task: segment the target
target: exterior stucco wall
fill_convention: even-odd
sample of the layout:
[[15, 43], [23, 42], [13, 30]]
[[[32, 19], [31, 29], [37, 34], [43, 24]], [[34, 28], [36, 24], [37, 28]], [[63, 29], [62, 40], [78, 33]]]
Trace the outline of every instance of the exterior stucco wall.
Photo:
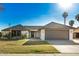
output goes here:
[[69, 40], [73, 40], [73, 29], [70, 29], [69, 32]]
[[38, 29], [30, 29], [30, 31], [38, 31]]
[[79, 32], [79, 29], [74, 29], [73, 32]]
[[40, 38], [40, 32], [38, 31], [37, 30], [34, 34], [35, 39], [36, 38]]
[[29, 38], [29, 31], [21, 31], [22, 36], [23, 35], [27, 35], [27, 38]]
[[45, 40], [45, 29], [41, 29], [40, 34], [40, 38], [41, 40]]

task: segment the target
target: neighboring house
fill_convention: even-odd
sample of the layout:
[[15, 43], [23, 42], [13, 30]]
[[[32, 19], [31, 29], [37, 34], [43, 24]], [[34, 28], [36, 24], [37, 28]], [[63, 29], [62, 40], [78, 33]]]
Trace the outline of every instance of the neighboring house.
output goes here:
[[55, 39], [60, 40], [72, 40], [73, 38], [73, 30], [74, 28], [66, 25], [60, 24], [53, 22], [50, 23], [44, 26], [25, 26], [19, 25], [13, 26], [9, 28], [4, 29], [1, 31], [3, 35], [5, 35], [10, 32], [12, 33], [11, 36], [14, 37], [20, 37], [22, 35], [27, 35], [27, 38], [37, 38], [43, 40], [57, 40]]
[[75, 39], [79, 39], [79, 27], [74, 29], [73, 38]]

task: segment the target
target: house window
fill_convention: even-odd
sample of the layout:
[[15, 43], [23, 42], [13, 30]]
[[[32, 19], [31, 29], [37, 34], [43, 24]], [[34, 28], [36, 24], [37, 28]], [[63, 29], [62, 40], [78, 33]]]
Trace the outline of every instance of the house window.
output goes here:
[[79, 38], [79, 33], [74, 33], [73, 36], [74, 39]]
[[21, 36], [21, 31], [19, 30], [12, 30], [12, 37], [17, 36]]
[[79, 33], [76, 33], [76, 38], [79, 38]]

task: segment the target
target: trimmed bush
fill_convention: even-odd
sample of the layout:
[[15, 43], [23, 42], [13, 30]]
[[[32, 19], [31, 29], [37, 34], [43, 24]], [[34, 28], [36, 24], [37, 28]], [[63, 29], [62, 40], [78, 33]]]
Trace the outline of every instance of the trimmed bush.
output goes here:
[[23, 39], [26, 39], [27, 37], [27, 35], [25, 34], [23, 35], [21, 35], [22, 40]]

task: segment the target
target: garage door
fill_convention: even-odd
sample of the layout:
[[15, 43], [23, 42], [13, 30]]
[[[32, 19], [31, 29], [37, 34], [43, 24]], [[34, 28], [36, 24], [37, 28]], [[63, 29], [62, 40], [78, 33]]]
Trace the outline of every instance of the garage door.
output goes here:
[[46, 30], [45, 33], [45, 39], [50, 40], [64, 40], [65, 38], [65, 40], [69, 39], [68, 35], [69, 36], [68, 30]]

